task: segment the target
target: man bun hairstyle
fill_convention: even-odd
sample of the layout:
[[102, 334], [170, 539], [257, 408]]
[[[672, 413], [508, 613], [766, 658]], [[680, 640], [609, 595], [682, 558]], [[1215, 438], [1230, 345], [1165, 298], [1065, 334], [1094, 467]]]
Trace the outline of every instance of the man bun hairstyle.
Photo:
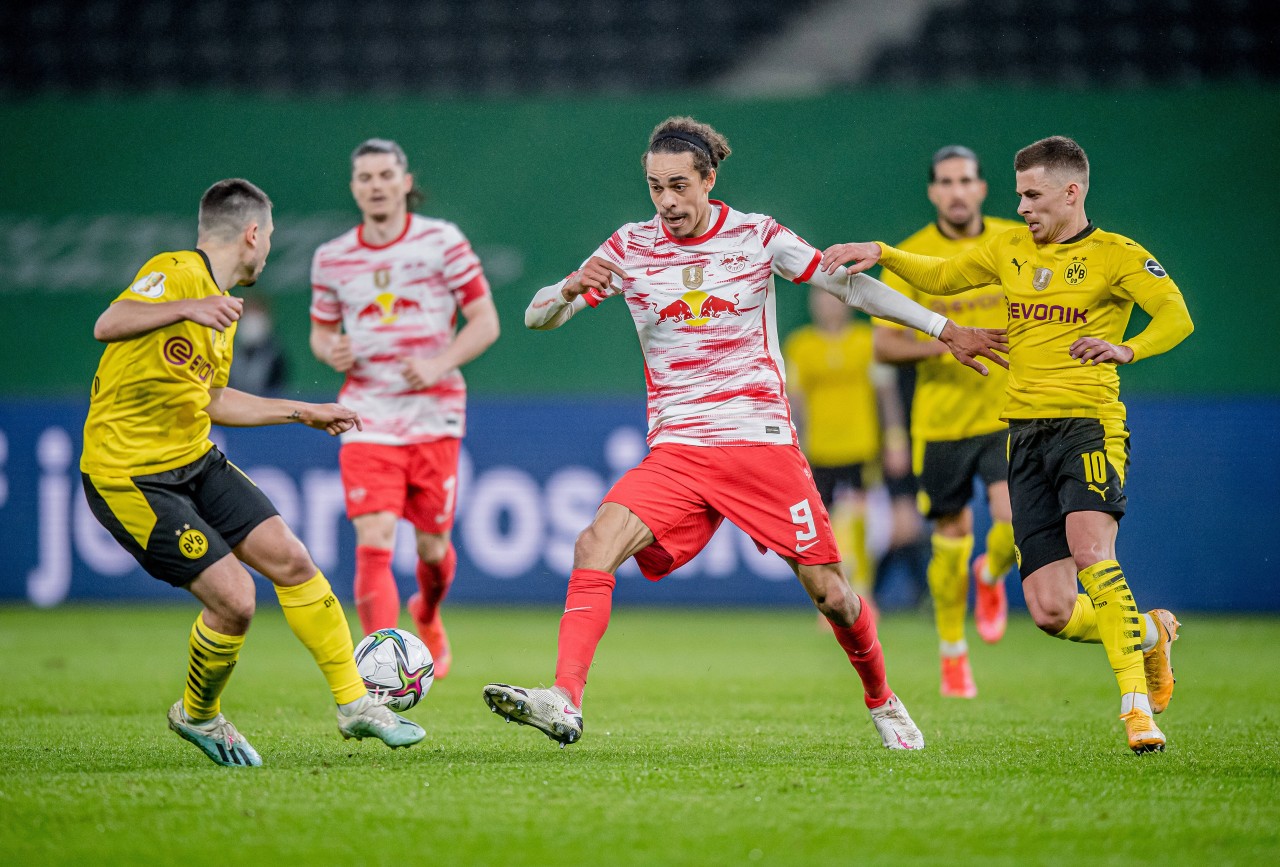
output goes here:
[[936, 182], [936, 166], [943, 161], [955, 158], [961, 158], [972, 161], [975, 167], [977, 177], [982, 180], [983, 176], [981, 163], [976, 153], [970, 148], [960, 145], [949, 145], [941, 148], [934, 153], [931, 159], [929, 175], [929, 183]]
[[1077, 142], [1065, 136], [1052, 136], [1035, 142], [1018, 151], [1015, 157], [1015, 171], [1020, 172], [1039, 166], [1056, 176], [1065, 176], [1077, 181], [1084, 189], [1088, 189], [1089, 177], [1089, 162], [1084, 150]]
[[[391, 154], [405, 173], [409, 171], [406, 154], [400, 145], [393, 140], [374, 137], [363, 142], [352, 152], [351, 159], [353, 170], [356, 161], [359, 157], [371, 154]], [[418, 185], [416, 179], [406, 197], [407, 208], [411, 211], [416, 211], [425, 201], [425, 195]]]
[[250, 223], [264, 224], [269, 218], [273, 203], [263, 190], [249, 181], [241, 178], [233, 178], [220, 181], [212, 185], [201, 197], [198, 218], [198, 236], [229, 240], [240, 234]]
[[704, 180], [732, 151], [725, 137], [709, 125], [687, 116], [677, 116], [668, 118], [655, 127], [650, 137], [648, 146], [642, 156], [642, 163], [647, 169], [647, 156], [652, 153], [692, 153], [694, 167]]

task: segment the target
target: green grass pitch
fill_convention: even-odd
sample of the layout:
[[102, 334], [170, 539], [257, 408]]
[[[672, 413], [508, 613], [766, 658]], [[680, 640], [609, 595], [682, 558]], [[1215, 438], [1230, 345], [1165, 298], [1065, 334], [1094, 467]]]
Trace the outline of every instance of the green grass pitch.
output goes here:
[[1134, 757], [1124, 745], [1115, 686], [1101, 648], [1060, 643], [1038, 633], [1025, 616], [1013, 618], [1004, 643], [971, 647], [980, 698], [946, 701], [937, 695], [937, 661], [931, 620], [919, 614], [889, 615], [880, 625], [892, 683], [925, 733], [929, 748], [915, 755], [883, 750], [862, 706], [856, 677], [834, 642], [806, 611], [615, 610], [587, 690], [585, 739], [563, 751], [536, 730], [504, 724], [483, 705], [480, 688], [491, 679], [533, 685], [551, 678], [557, 617], [555, 610], [455, 607], [446, 613], [455, 647], [455, 669], [410, 716], [428, 729], [428, 740], [407, 751], [339, 738], [324, 683], [274, 607], [264, 602], [223, 702], [225, 711], [264, 756], [261, 770], [221, 769], [166, 729], [164, 711], [181, 693], [192, 607], [0, 607], [0, 864], [234, 865], [385, 864], [699, 865], [744, 864], [1220, 865], [1274, 863], [1280, 850], [1280, 619], [1183, 616], [1184, 630], [1173, 657], [1180, 681], [1169, 710], [1159, 718], [1171, 745], [1165, 754]]

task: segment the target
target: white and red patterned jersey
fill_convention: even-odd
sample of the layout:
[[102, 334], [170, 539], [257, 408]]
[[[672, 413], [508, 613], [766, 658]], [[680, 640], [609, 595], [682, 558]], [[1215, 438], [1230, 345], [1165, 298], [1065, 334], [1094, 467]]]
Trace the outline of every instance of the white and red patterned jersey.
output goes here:
[[455, 337], [458, 309], [490, 293], [481, 265], [463, 233], [451, 222], [411, 214], [400, 237], [381, 247], [365, 243], [361, 225], [320, 246], [313, 257], [311, 319], [323, 324], [341, 324], [350, 338], [355, 359], [338, 398], [361, 415], [364, 431], [354, 429], [342, 435], [343, 440], [402, 445], [462, 436], [465, 432], [465, 381], [456, 369], [428, 389], [414, 390], [402, 374], [402, 358], [431, 357], [443, 351]]
[[[815, 248], [768, 216], [742, 213], [712, 199], [714, 210], [709, 230], [699, 238], [674, 238], [658, 218], [623, 226], [593, 254], [618, 264], [629, 276], [621, 287], [638, 332], [645, 361], [648, 396], [649, 444], [674, 443], [697, 445], [797, 444], [786, 394], [784, 368], [776, 326], [774, 274], [799, 284], [811, 278], [822, 256]], [[603, 300], [594, 295], [586, 300], [591, 305]]]

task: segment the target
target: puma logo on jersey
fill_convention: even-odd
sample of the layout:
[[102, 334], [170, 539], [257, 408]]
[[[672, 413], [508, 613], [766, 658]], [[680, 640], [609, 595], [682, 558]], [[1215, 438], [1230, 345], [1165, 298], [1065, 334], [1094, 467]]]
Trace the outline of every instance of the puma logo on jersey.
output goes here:
[[1018, 262], [1015, 257], [1011, 258], [1011, 262], [1017, 269], [1018, 275], [1020, 275], [1021, 267], [1027, 263], [1026, 259], [1022, 262]]
[[1090, 491], [1097, 493], [1105, 502], [1108, 489], [1109, 491], [1109, 486], [1105, 488], [1099, 488], [1091, 483], [1087, 486]]

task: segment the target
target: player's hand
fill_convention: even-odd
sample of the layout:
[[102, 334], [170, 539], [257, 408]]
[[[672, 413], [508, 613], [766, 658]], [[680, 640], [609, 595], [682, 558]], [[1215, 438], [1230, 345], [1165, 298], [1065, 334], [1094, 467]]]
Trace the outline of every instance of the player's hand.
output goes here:
[[339, 404], [304, 404], [295, 414], [297, 420], [311, 428], [325, 431], [334, 437], [353, 428], [363, 430], [362, 422], [357, 412]]
[[1084, 337], [1076, 340], [1069, 348], [1070, 355], [1082, 364], [1091, 363], [1095, 365], [1104, 363], [1121, 364], [1127, 364], [1133, 361], [1134, 353], [1131, 348], [1124, 346], [1110, 343], [1098, 338]]
[[594, 289], [601, 297], [614, 294], [621, 289], [621, 283], [617, 288], [613, 284], [615, 275], [623, 281], [631, 280], [630, 276], [616, 264], [600, 257], [593, 256], [574, 277], [562, 288], [562, 293], [566, 300], [571, 301], [576, 297]]
[[859, 273], [867, 270], [878, 262], [882, 253], [880, 245], [875, 242], [836, 244], [824, 250], [820, 268], [825, 272], [832, 275], [841, 265], [846, 265], [849, 273]]
[[998, 353], [1008, 353], [1008, 342], [1006, 329], [985, 329], [955, 326], [954, 322], [948, 321], [938, 339], [947, 346], [953, 356], [963, 364], [975, 370], [984, 376], [988, 374], [988, 368], [976, 359], [980, 356], [987, 358], [1007, 369], [1009, 365], [1008, 360]]
[[355, 362], [355, 356], [351, 344], [351, 337], [347, 334], [338, 334], [332, 339], [327, 356], [327, 363], [338, 372], [345, 373], [353, 367]]
[[447, 373], [452, 369], [451, 365], [440, 361], [438, 357], [428, 358], [415, 358], [411, 357], [401, 359], [401, 372], [410, 386], [416, 390], [425, 390], [436, 384]]
[[185, 319], [212, 328], [220, 333], [224, 331], [241, 317], [244, 302], [242, 298], [229, 295], [215, 295], [197, 299], [186, 299]]

